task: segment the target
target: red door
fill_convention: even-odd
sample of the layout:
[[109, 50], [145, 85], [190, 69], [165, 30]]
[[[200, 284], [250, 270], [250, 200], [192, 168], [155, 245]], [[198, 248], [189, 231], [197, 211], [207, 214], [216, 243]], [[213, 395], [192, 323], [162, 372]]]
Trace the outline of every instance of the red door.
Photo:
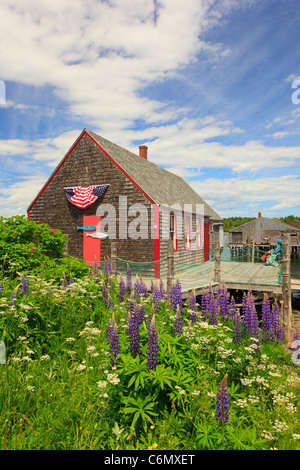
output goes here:
[[210, 219], [206, 218], [204, 220], [204, 261], [208, 261], [209, 259], [210, 244], [209, 239], [209, 220]]
[[87, 262], [89, 266], [93, 266], [96, 258], [96, 260], [99, 268], [100, 267], [101, 255], [101, 250], [100, 239], [91, 237], [91, 235], [97, 232], [101, 232], [100, 231], [101, 216], [83, 216], [83, 225], [91, 225], [96, 226], [96, 230], [92, 231], [87, 231], [83, 230], [83, 259]]

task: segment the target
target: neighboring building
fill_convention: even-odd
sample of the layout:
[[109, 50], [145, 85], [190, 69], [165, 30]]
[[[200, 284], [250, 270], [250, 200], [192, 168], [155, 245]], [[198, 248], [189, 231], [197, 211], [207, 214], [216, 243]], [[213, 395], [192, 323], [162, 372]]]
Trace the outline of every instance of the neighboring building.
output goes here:
[[290, 221], [288, 225], [290, 225], [296, 228], [300, 229], [300, 221], [296, 219], [295, 219], [291, 221]]
[[229, 231], [229, 245], [250, 245], [254, 239], [256, 245], [276, 246], [278, 239], [281, 239], [284, 233], [290, 233], [291, 237], [291, 245], [296, 247], [300, 245], [299, 239], [300, 229], [295, 228], [290, 225], [286, 224], [270, 218], [262, 217], [260, 212], [257, 218], [247, 223], [234, 228]]
[[[110, 256], [111, 251], [110, 240], [117, 240], [117, 256], [124, 260], [140, 262], [158, 261], [166, 257], [169, 236], [174, 234], [174, 258], [187, 263], [199, 263], [209, 259], [211, 229], [214, 223], [223, 223], [218, 215], [183, 179], [159, 167], [147, 159], [147, 146], [139, 146], [139, 156], [103, 138], [91, 131], [84, 129], [28, 208], [28, 217], [38, 223], [45, 223], [62, 231], [69, 239], [67, 250], [69, 255], [85, 259], [90, 265], [96, 258], [98, 262]], [[88, 224], [97, 227], [96, 231], [108, 232], [108, 239], [101, 241], [90, 236], [94, 232], [81, 229]], [[154, 274], [159, 277], [159, 269]], [[202, 208], [204, 213], [198, 211]]]

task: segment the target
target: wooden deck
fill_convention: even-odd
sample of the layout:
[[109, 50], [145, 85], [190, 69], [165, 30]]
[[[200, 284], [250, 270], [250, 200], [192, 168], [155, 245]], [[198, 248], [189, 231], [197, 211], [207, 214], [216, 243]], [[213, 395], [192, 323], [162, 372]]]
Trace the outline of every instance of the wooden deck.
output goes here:
[[[225, 261], [221, 261], [220, 266], [221, 282], [224, 282], [229, 289], [248, 290], [249, 286], [254, 290], [276, 295], [280, 296], [282, 293], [281, 267], [268, 266], [262, 263]], [[200, 264], [191, 266], [183, 263], [175, 263], [174, 270], [174, 275], [179, 277], [181, 284], [184, 299], [188, 297], [194, 288], [196, 295], [201, 295], [203, 291], [212, 287], [214, 290], [218, 284], [214, 281], [215, 265], [215, 261], [208, 261]], [[161, 281], [152, 277], [148, 277], [145, 272], [142, 277], [150, 291], [152, 281], [157, 284]], [[300, 280], [291, 279], [291, 290], [300, 290]], [[167, 286], [167, 277], [161, 277], [165, 287]], [[134, 267], [138, 271], [139, 267]]]
[[[248, 289], [249, 286], [255, 290], [280, 294], [282, 289], [280, 278], [281, 267], [267, 266], [259, 263], [241, 262], [233, 262], [221, 261], [220, 267], [221, 275], [221, 282], [224, 282], [229, 289]], [[214, 262], [202, 263], [206, 266], [199, 265], [198, 269], [194, 269], [194, 285], [191, 287], [192, 272], [188, 270], [179, 275], [185, 295], [188, 295], [193, 287], [195, 290], [196, 294], [202, 293], [203, 287], [209, 285], [216, 286], [214, 279]]]

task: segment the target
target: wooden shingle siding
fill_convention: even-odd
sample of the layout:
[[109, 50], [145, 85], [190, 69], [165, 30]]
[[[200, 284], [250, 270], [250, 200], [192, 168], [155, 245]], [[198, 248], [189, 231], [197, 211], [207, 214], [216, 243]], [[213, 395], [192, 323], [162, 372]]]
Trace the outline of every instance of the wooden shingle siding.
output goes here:
[[[192, 239], [191, 245], [187, 250], [184, 240], [184, 210], [191, 210], [190, 227], [191, 233], [196, 233], [196, 213], [202, 207], [206, 221], [211, 223], [216, 220], [220, 222], [221, 218], [214, 211], [183, 179], [134, 154], [86, 129], [81, 134], [60, 163], [29, 207], [28, 212], [30, 218], [38, 223], [45, 223], [62, 231], [69, 239], [67, 250], [70, 255], [79, 258], [83, 258], [83, 237], [86, 233], [76, 228], [83, 226], [83, 216], [101, 216], [101, 231], [109, 231], [109, 238], [101, 243], [101, 261], [111, 256], [111, 240], [117, 240], [117, 257], [127, 261], [142, 262], [151, 262], [167, 258], [169, 224], [164, 217], [171, 210], [176, 211], [175, 205], [179, 205], [181, 223], [177, 231], [177, 249], [174, 253], [174, 259], [183, 263], [192, 264], [200, 263], [207, 259], [210, 245], [208, 229], [206, 227], [204, 236], [204, 219], [201, 228], [201, 247], [196, 246], [196, 239]], [[65, 196], [64, 189], [79, 186], [104, 185], [109, 184], [107, 191], [94, 204], [83, 210], [71, 204]], [[140, 238], [132, 237], [131, 229], [136, 233], [135, 227], [139, 221], [141, 225]], [[121, 226], [125, 216], [127, 222]], [[113, 211], [107, 212], [113, 206]], [[164, 208], [164, 203], [168, 208]], [[190, 209], [185, 208], [189, 205]]]
[[[51, 227], [59, 229], [70, 239], [68, 243], [68, 251], [72, 256], [82, 258], [83, 254], [83, 232], [77, 230], [77, 226], [83, 226], [83, 215], [95, 215], [99, 206], [103, 204], [112, 204], [116, 210], [116, 234], [118, 239], [119, 229], [119, 196], [127, 196], [127, 209], [137, 202], [147, 207], [149, 216], [149, 237], [145, 240], [141, 239], [133, 240], [127, 239], [118, 241], [118, 257], [134, 261], [147, 260], [154, 260], [154, 241], [151, 237], [150, 229], [151, 213], [151, 203], [144, 195], [100, 149], [92, 142], [88, 136], [84, 135], [80, 141], [70, 154], [60, 169], [54, 176], [30, 210], [30, 218], [38, 223], [48, 223]], [[97, 185], [95, 184], [110, 184], [108, 190], [95, 204], [83, 210], [73, 205], [65, 198], [64, 191], [65, 187]], [[110, 256], [110, 240], [101, 243], [101, 258], [104, 259]], [[135, 219], [134, 215], [128, 218], [128, 223]]]

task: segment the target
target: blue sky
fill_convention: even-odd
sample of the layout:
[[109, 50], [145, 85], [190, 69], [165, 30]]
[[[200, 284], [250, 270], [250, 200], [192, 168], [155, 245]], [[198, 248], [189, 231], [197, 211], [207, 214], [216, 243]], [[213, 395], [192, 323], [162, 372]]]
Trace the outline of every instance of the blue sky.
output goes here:
[[85, 127], [136, 153], [141, 143], [148, 145], [148, 159], [182, 176], [222, 217], [237, 216], [257, 216], [258, 211], [268, 218], [294, 214], [300, 218], [300, 104], [292, 102], [293, 83], [300, 78], [300, 17], [299, 2], [292, 0], [100, 0], [1, 0], [0, 15], [2, 22], [0, 34], [0, 78], [6, 87], [5, 103], [0, 104], [0, 216], [25, 214], [28, 206], [80, 133]]

